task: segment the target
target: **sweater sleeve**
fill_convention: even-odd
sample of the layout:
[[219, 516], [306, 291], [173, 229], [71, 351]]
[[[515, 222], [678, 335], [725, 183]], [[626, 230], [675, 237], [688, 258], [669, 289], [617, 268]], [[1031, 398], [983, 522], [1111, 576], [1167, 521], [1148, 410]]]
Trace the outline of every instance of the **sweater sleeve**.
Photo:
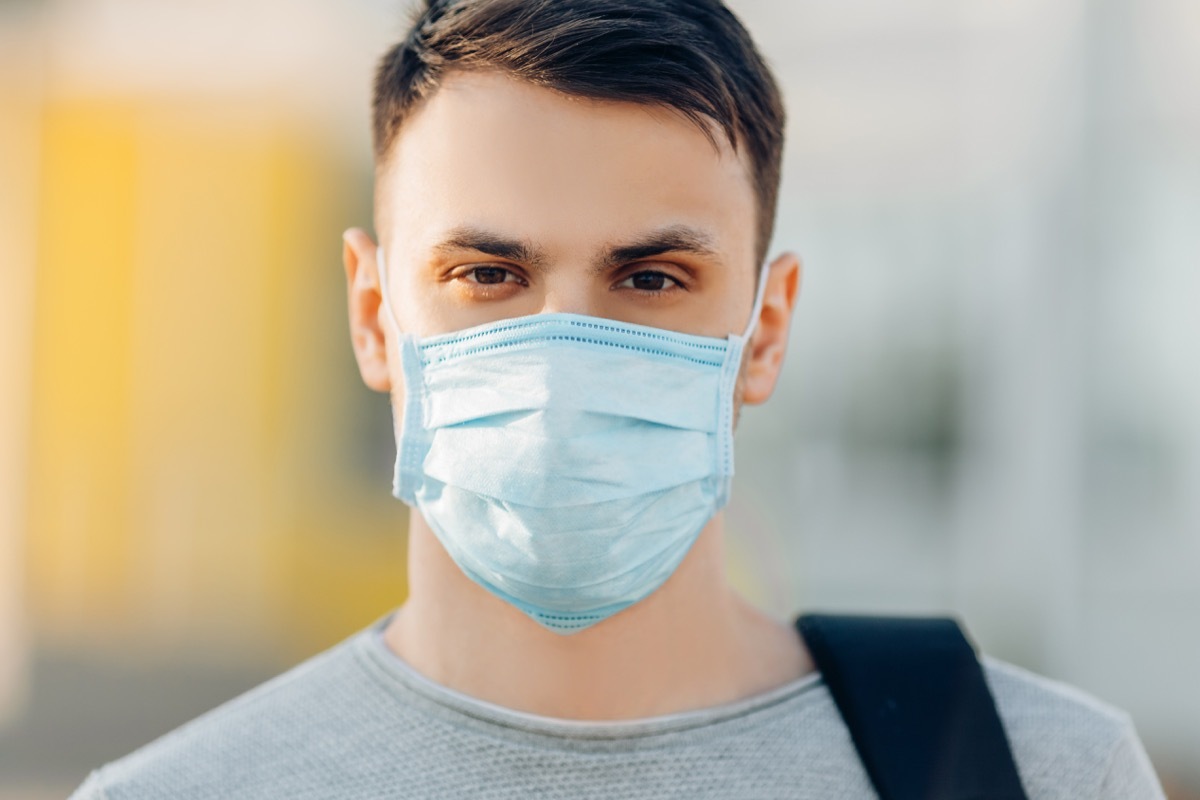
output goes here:
[[107, 800], [107, 796], [103, 788], [99, 770], [95, 770], [89, 774], [85, 781], [72, 793], [68, 800]]
[[1098, 795], [1103, 800], [1165, 800], [1165, 794], [1143, 745], [1132, 723], [1127, 721], [1122, 737], [1118, 740], [1109, 757]]

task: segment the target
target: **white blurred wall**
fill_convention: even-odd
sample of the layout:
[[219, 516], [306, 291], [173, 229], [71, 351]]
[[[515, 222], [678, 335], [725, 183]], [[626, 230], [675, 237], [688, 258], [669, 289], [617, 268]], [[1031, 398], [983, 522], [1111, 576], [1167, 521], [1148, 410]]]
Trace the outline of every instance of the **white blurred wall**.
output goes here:
[[789, 97], [790, 129], [776, 245], [799, 250], [807, 269], [785, 379], [769, 406], [746, 413], [739, 448], [735, 557], [780, 614], [804, 607], [958, 612], [987, 650], [1086, 688], [1130, 711], [1156, 756], [1178, 771], [1195, 773], [1190, 757], [1200, 750], [1200, 694], [1190, 683], [1200, 671], [1200, 298], [1200, 6], [1189, 0], [853, 3], [741, 1], [732, 3], [759, 38]]

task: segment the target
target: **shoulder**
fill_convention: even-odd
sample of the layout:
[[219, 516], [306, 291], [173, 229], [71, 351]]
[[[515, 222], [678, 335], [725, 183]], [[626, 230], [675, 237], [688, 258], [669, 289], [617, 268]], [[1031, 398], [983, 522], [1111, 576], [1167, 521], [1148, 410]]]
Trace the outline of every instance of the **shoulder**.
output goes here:
[[327, 754], [354, 733], [369, 729], [373, 710], [386, 706], [391, 697], [361, 664], [354, 637], [195, 719], [125, 757], [95, 770], [72, 796], [72, 800], [132, 800], [136, 798], [217, 798], [233, 796], [261, 796], [268, 785], [277, 796], [290, 796], [286, 786], [291, 780], [300, 792], [319, 775], [326, 777], [339, 766]]
[[980, 659], [1015, 758], [1030, 797], [1162, 798], [1163, 793], [1128, 714], [1080, 689], [986, 655]]

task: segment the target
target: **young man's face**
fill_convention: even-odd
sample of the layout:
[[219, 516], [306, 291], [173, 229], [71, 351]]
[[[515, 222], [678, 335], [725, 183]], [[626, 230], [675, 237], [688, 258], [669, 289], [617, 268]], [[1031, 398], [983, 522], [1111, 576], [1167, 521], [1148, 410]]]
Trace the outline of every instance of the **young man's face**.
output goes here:
[[[549, 312], [572, 312], [714, 337], [743, 332], [750, 317], [755, 285], [756, 200], [747, 165], [718, 131], [714, 142], [681, 114], [667, 109], [568, 96], [496, 73], [452, 73], [426, 104], [406, 120], [377, 179], [376, 226], [386, 258], [389, 299], [402, 330], [424, 337], [506, 318]], [[383, 333], [377, 326], [376, 252], [364, 233], [349, 232], [346, 251], [355, 350], [366, 382], [375, 389], [399, 388], [398, 358], [384, 358]], [[783, 312], [778, 325], [760, 323], [759, 339], [779, 339], [765, 390], [768, 394], [782, 357], [788, 315]], [[797, 279], [794, 258], [787, 257], [791, 277], [775, 275], [790, 308]], [[771, 317], [772, 293], [769, 286], [765, 317]]]

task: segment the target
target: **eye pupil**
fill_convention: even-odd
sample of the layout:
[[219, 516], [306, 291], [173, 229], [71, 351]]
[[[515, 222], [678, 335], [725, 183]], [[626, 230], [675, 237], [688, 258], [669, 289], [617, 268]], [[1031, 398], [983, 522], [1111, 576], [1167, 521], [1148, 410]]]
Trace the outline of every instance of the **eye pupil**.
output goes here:
[[496, 284], [504, 282], [508, 270], [498, 267], [478, 267], [473, 270], [475, 279], [478, 283], [485, 284]]
[[666, 277], [663, 273], [653, 272], [640, 272], [632, 275], [632, 280], [634, 288], [645, 291], [661, 291], [665, 286]]

